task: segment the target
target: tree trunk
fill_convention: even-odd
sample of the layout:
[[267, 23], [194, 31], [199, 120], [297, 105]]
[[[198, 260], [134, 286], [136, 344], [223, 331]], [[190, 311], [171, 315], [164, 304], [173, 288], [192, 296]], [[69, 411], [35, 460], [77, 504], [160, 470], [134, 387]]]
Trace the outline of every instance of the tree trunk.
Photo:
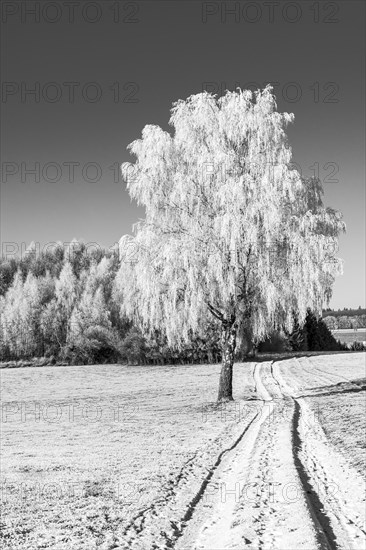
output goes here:
[[232, 393], [232, 382], [234, 358], [236, 343], [236, 337], [237, 327], [234, 322], [223, 321], [222, 328], [221, 344], [222, 348], [222, 367], [220, 377], [218, 397], [218, 401], [226, 401], [233, 400]]

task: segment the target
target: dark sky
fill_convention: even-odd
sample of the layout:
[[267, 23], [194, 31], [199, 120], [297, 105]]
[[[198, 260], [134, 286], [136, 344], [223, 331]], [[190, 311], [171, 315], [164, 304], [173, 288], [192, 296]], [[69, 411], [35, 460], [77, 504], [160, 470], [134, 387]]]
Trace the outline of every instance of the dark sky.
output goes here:
[[275, 83], [279, 111], [294, 112], [295, 122], [288, 131], [295, 159], [305, 176], [318, 173], [323, 182], [326, 204], [342, 210], [349, 231], [341, 240], [339, 255], [345, 260], [345, 274], [337, 280], [331, 305], [335, 307], [365, 306], [364, 273], [365, 225], [365, 37], [365, 2], [349, 0], [338, 2], [315, 1], [214, 2], [161, 0], [98, 2], [76, 1], [2, 2], [2, 118], [1, 239], [3, 244], [14, 243], [20, 251], [33, 240], [41, 246], [53, 241], [69, 242], [74, 238], [111, 247], [124, 233], [131, 233], [131, 225], [144, 213], [131, 202], [119, 175], [118, 166], [130, 158], [125, 146], [140, 136], [144, 124], [158, 124], [167, 130], [171, 103], [207, 88], [220, 92], [226, 89], [262, 87], [269, 82]]

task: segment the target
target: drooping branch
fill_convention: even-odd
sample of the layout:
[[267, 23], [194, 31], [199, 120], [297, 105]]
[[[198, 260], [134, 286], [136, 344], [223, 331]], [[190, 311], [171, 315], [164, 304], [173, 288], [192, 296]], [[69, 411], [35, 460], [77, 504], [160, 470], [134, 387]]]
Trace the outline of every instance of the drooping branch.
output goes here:
[[226, 321], [225, 320], [224, 316], [220, 311], [215, 308], [209, 303], [207, 303], [208, 308], [211, 313], [218, 319], [222, 322]]
[[[305, 318], [307, 307], [318, 309], [342, 265], [336, 255], [337, 236], [343, 225], [336, 212], [323, 207], [321, 199], [321, 184], [317, 182], [306, 183], [291, 165], [291, 150], [286, 141], [285, 127], [293, 119], [292, 115], [277, 113], [274, 97], [269, 87], [254, 95], [248, 91], [227, 94], [218, 100], [208, 94], [198, 94], [175, 104], [170, 122], [174, 129], [173, 136], [150, 124], [144, 129], [142, 138], [131, 145], [130, 150], [137, 158], [134, 177], [129, 183], [130, 196], [146, 207], [146, 222], [139, 224], [136, 234], [139, 249], [138, 262], [122, 263], [118, 275], [118, 283], [123, 299], [123, 309], [127, 315], [135, 315], [135, 310], [140, 311], [146, 325], [165, 330], [170, 343], [188, 340], [190, 331], [204, 326], [213, 317], [229, 327], [234, 318], [241, 324], [246, 317], [256, 339], [263, 339], [272, 328], [275, 319], [291, 331], [292, 319], [290, 309], [295, 307], [301, 323]], [[184, 316], [178, 305], [185, 282]], [[153, 272], [154, 266], [160, 266], [159, 275]]]

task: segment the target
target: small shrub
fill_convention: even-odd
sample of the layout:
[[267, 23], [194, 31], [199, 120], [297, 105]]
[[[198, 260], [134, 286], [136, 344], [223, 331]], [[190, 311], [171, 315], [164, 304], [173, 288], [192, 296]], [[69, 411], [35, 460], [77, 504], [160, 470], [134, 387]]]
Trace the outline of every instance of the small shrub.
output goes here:
[[119, 344], [118, 349], [119, 352], [122, 357], [127, 360], [128, 364], [138, 364], [142, 362], [144, 358], [146, 351], [146, 343], [145, 339], [138, 329], [132, 328], [128, 333], [121, 343]]
[[349, 349], [353, 351], [366, 351], [366, 347], [364, 343], [359, 341], [355, 341], [350, 345]]
[[275, 332], [263, 342], [259, 343], [258, 350], [261, 353], [265, 352], [278, 353], [286, 352], [292, 350], [289, 343], [285, 336], [281, 335], [279, 332]]

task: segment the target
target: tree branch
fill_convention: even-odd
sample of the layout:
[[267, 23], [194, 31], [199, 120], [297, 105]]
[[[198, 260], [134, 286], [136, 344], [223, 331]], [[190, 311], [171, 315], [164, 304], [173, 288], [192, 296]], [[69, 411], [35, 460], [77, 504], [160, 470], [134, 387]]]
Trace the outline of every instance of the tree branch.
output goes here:
[[207, 303], [207, 305], [211, 313], [218, 319], [223, 322], [224, 320], [224, 316], [220, 311], [215, 308], [209, 303]]

